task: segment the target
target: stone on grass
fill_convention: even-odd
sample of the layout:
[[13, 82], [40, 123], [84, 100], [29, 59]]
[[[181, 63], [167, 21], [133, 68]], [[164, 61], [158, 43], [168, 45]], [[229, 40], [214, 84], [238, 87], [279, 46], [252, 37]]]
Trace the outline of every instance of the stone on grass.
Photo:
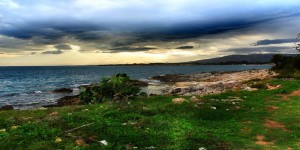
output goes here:
[[99, 142], [106, 146], [108, 145], [108, 142], [106, 140], [103, 140]]
[[212, 109], [216, 110], [217, 108], [213, 106], [211, 106], [211, 110]]
[[75, 141], [75, 144], [78, 146], [85, 146], [86, 144], [84, 140], [83, 139], [79, 139]]
[[173, 100], [172, 98], [172, 103], [176, 104], [180, 104], [188, 100], [184, 99], [186, 98], [174, 98]]
[[55, 143], [59, 143], [62, 142], [62, 139], [58, 137], [58, 138], [55, 139]]

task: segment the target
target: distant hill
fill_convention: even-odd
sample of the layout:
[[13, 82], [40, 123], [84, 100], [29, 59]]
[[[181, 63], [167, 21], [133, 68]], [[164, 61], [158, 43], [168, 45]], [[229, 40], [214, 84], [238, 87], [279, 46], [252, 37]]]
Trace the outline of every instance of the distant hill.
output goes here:
[[[232, 55], [220, 57], [208, 59], [199, 60], [190, 62], [190, 63], [205, 64], [264, 64], [271, 63], [271, 60], [274, 54], [253, 54], [249, 55]], [[298, 54], [284, 54], [287, 56], [295, 56]]]

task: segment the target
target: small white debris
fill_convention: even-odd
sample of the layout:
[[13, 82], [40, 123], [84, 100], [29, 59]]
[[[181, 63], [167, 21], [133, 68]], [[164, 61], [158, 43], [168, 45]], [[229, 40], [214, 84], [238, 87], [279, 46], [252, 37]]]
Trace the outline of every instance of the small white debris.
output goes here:
[[231, 103], [234, 105], [237, 103], [233, 102]]
[[151, 146], [149, 147], [144, 148], [146, 149], [155, 149], [157, 147]]
[[229, 109], [226, 109], [227, 112]]
[[108, 145], [108, 142], [106, 140], [103, 140], [99, 142], [106, 146]]
[[0, 129], [0, 132], [6, 132], [6, 129]]
[[216, 110], [218, 108], [211, 106], [211, 110], [212, 109]]
[[126, 123], [122, 123], [123, 126], [124, 124], [124, 126], [128, 124]]
[[200, 147], [199, 150], [206, 150], [206, 148], [202, 147]]

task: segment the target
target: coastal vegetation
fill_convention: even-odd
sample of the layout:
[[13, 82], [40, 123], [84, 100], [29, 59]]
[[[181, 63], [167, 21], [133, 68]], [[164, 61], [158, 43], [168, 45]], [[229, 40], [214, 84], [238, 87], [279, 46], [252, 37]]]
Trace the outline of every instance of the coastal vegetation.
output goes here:
[[125, 74], [117, 74], [109, 78], [103, 78], [101, 82], [95, 85], [92, 85], [84, 88], [82, 92], [80, 94], [80, 99], [86, 103], [88, 104], [91, 103], [97, 103], [102, 102], [106, 100], [121, 101], [123, 101], [135, 98], [140, 92], [140, 88], [134, 85], [134, 84], [130, 78], [130, 77]]
[[300, 100], [299, 96], [300, 80], [269, 79], [267, 80], [252, 80], [247, 83], [253, 85], [264, 84], [280, 85], [280, 88], [272, 90], [265, 89], [265, 86], [255, 86], [262, 88], [255, 91], [228, 91], [221, 94], [198, 97], [182, 97], [187, 100], [182, 103], [172, 103], [172, 99], [180, 96], [156, 96], [139, 98], [129, 101], [105, 101], [99, 104], [37, 109], [27, 110], [18, 110], [4, 111], [0, 112], [0, 144], [2, 149], [136, 149], [197, 149], [201, 148], [210, 149], [286, 149], [290, 148], [299, 149], [300, 133], [299, 126], [300, 122], [299, 113]]

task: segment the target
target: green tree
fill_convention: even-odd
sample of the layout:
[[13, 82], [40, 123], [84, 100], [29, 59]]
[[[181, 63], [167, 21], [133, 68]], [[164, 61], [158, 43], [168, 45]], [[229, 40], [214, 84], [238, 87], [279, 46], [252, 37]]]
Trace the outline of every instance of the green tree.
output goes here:
[[275, 64], [275, 67], [280, 67], [281, 65], [284, 60], [284, 56], [280, 54], [277, 54], [273, 55], [273, 56], [271, 60], [271, 62]]

